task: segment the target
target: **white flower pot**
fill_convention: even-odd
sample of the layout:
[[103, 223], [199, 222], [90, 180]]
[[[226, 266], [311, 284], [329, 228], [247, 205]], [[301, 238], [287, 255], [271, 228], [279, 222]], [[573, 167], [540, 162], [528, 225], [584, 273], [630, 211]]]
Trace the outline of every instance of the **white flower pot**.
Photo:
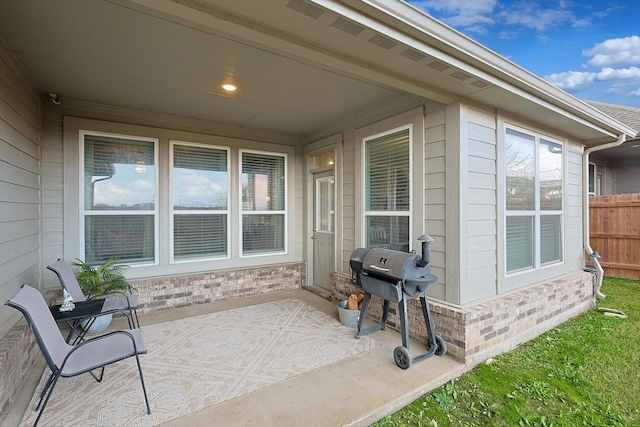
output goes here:
[[113, 314], [109, 313], [95, 318], [87, 330], [87, 326], [92, 319], [85, 320], [81, 322], [82, 328], [84, 329], [89, 333], [99, 332], [105, 330], [109, 326], [112, 321]]

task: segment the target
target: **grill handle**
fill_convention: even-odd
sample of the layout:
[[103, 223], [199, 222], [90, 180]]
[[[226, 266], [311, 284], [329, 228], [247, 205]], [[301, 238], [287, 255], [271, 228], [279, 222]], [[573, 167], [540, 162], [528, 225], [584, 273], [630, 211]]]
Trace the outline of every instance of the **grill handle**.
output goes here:
[[375, 265], [372, 264], [368, 267], [370, 267], [370, 269], [376, 270], [381, 272], [388, 273], [389, 272], [389, 268], [385, 268], [379, 267]]

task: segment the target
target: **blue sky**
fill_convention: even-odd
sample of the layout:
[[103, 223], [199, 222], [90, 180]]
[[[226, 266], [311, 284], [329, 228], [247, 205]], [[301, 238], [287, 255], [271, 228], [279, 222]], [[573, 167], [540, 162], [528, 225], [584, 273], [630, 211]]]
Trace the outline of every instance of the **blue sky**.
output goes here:
[[581, 99], [631, 106], [640, 108], [640, 4], [637, 0], [583, 1], [563, 0], [405, 0], [411, 4], [529, 71], [539, 76]]

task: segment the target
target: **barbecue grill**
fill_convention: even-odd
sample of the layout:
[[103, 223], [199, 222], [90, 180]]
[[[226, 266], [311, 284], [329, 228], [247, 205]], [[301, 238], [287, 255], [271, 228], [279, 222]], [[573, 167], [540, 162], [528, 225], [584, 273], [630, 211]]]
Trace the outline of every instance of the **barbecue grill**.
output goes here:
[[[387, 322], [390, 302], [398, 303], [402, 340], [402, 345], [395, 348], [393, 354], [397, 366], [403, 369], [409, 368], [413, 361], [419, 361], [435, 355], [441, 356], [445, 354], [447, 349], [445, 341], [439, 336], [435, 335], [425, 292], [429, 284], [438, 283], [438, 278], [430, 273], [430, 243], [434, 240], [426, 234], [418, 238], [422, 243], [422, 257], [414, 252], [410, 253], [380, 248], [369, 249], [365, 248], [359, 248], [354, 251], [350, 259], [350, 265], [352, 272], [352, 281], [355, 285], [363, 288], [365, 292], [361, 310], [356, 338], [385, 328]], [[409, 339], [407, 309], [407, 299], [420, 298], [430, 349], [425, 353], [412, 358], [409, 348]], [[363, 329], [363, 325], [371, 295], [383, 298], [383, 315], [380, 323], [367, 329]]]

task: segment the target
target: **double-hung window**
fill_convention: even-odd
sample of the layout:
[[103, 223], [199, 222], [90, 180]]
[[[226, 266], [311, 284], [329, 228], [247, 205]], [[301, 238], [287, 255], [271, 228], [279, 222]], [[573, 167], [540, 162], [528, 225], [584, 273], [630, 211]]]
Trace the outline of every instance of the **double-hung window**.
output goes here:
[[215, 147], [172, 142], [172, 236], [173, 242], [172, 260], [177, 261], [223, 257], [228, 257], [229, 237], [228, 233], [229, 225], [228, 197], [229, 193], [228, 164], [229, 155], [228, 149]]
[[410, 128], [406, 127], [364, 139], [365, 214], [365, 229], [366, 247], [384, 247], [395, 250], [408, 251], [410, 242], [411, 187], [410, 134]]
[[254, 255], [280, 253], [286, 253], [286, 178], [286, 155], [240, 150], [241, 172], [241, 201], [242, 207], [241, 224], [242, 236], [241, 234], [242, 255]]
[[563, 145], [529, 131], [507, 128], [505, 141], [506, 201], [506, 269], [508, 273], [535, 269], [563, 261]]
[[123, 263], [155, 263], [157, 258], [157, 215], [156, 140], [101, 134], [81, 133], [82, 145], [81, 207], [84, 236], [81, 240], [85, 262], [92, 264], [99, 263], [116, 254]]

